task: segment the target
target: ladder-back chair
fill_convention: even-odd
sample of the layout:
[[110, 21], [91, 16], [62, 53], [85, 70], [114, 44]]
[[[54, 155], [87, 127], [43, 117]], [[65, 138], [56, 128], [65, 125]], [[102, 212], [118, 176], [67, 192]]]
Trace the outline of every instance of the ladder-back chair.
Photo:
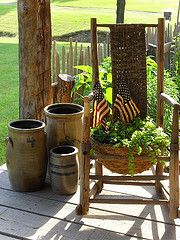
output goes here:
[[[173, 220], [179, 216], [179, 146], [178, 137], [179, 133], [178, 118], [180, 108], [180, 104], [178, 103], [164, 92], [164, 19], [158, 19], [158, 24], [97, 24], [96, 20], [94, 17], [91, 21], [91, 39], [92, 59], [93, 81], [95, 83], [99, 81], [97, 28], [100, 27], [106, 27], [110, 28], [110, 36], [112, 67], [112, 86], [113, 92], [112, 94], [113, 102], [117, 93], [117, 87], [119, 79], [123, 79], [131, 91], [132, 98], [134, 98], [140, 109], [140, 113], [142, 118], [146, 117], [147, 113], [147, 93], [146, 70], [146, 50], [145, 31], [146, 27], [152, 27], [157, 28], [157, 52], [156, 59], [158, 68], [157, 73], [157, 126], [163, 127], [164, 107], [165, 103], [173, 107], [172, 131], [170, 149], [170, 155], [162, 158], [169, 162], [169, 174], [164, 175], [163, 168], [160, 163], [162, 155], [157, 163], [155, 172], [151, 175], [134, 175], [133, 177], [129, 176], [119, 175], [115, 176], [103, 175], [102, 163], [95, 161], [95, 175], [90, 174], [90, 101], [92, 100], [93, 96], [84, 97], [84, 105], [83, 146], [83, 158], [80, 176], [80, 203], [77, 208], [77, 213], [83, 215], [88, 213], [90, 203], [143, 204], [161, 204], [169, 206], [169, 215]], [[148, 181], [150, 185], [154, 184], [156, 190], [159, 195], [158, 199], [144, 199], [146, 198], [138, 199], [114, 199], [96, 198], [96, 194], [100, 193], [105, 183], [112, 184], [124, 184], [125, 180], [128, 185], [142, 185], [143, 180], [147, 186]], [[169, 180], [169, 192], [167, 193], [162, 184], [162, 180]], [[95, 181], [95, 183], [90, 190], [90, 181]]]

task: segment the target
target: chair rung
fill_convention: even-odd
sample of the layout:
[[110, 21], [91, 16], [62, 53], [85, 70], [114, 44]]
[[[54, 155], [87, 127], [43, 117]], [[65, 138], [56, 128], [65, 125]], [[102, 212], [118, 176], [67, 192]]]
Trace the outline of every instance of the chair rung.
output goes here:
[[150, 186], [154, 186], [155, 184], [155, 182], [149, 181], [123, 181], [119, 180], [121, 181], [108, 180], [104, 180], [103, 182], [104, 184], [108, 184], [123, 185], [133, 185], [138, 186], [136, 185], [142, 186], [146, 185]]
[[164, 161], [169, 162], [170, 160], [170, 156], [159, 156], [156, 158], [160, 161]]
[[102, 176], [94, 175], [90, 175], [90, 179], [95, 180], [110, 181], [108, 180], [119, 181], [134, 181], [139, 180], [139, 181], [156, 180], [165, 180], [169, 179], [169, 176], [162, 175], [158, 176], [154, 175], [149, 175], [133, 176], [134, 177], [128, 176], [105, 176], [107, 175]]
[[169, 200], [163, 199], [141, 199], [143, 198], [139, 199], [106, 199], [94, 198], [89, 200], [91, 204], [92, 203], [98, 203], [107, 204], [105, 203], [110, 204], [144, 204], [159, 205], [163, 205], [161, 204], [165, 205], [169, 204]]
[[[116, 24], [97, 24], [97, 27], [110, 27]], [[145, 27], [158, 27], [158, 24], [140, 24], [143, 25]], [[124, 25], [122, 24], [121, 24], [122, 26]]]
[[180, 218], [180, 209], [178, 209], [178, 218]]

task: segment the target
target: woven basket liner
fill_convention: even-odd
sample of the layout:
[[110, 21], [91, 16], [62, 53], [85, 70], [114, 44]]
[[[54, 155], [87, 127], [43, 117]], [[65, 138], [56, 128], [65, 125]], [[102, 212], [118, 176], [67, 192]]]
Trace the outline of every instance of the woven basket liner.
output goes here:
[[145, 118], [147, 114], [147, 94], [146, 71], [146, 52], [145, 31], [145, 27], [140, 24], [128, 24], [124, 25], [112, 25], [110, 29], [111, 54], [112, 62], [112, 73], [113, 103], [117, 95], [117, 91], [118, 82], [125, 81], [131, 93], [131, 96], [133, 100], [137, 105], [141, 112], [140, 114], [142, 118]]
[[[103, 144], [94, 140], [95, 139], [91, 139], [91, 144], [93, 148], [94, 152], [94, 156], [96, 160], [100, 161], [106, 168], [113, 172], [119, 173], [122, 174], [129, 174], [129, 170], [128, 163], [129, 165], [128, 156], [128, 148], [126, 147], [116, 148], [109, 144]], [[135, 156], [134, 165], [134, 174], [141, 173], [144, 171], [149, 170], [152, 165], [152, 163], [149, 159], [147, 154], [143, 154], [139, 156], [135, 151], [134, 156]]]

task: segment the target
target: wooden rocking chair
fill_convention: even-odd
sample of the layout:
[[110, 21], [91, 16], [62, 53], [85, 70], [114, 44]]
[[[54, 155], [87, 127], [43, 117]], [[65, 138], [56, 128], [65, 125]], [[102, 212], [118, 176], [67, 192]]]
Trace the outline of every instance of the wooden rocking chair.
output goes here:
[[[117, 79], [122, 77], [122, 72], [125, 80], [131, 91], [132, 96], [137, 102], [141, 112], [141, 116], [145, 117], [147, 113], [147, 105], [146, 62], [146, 60], [145, 27], [152, 27], [157, 28], [157, 43], [158, 47], [156, 60], [157, 60], [158, 69], [157, 82], [157, 126], [163, 127], [164, 103], [169, 104], [173, 108], [172, 131], [170, 150], [170, 155], [165, 157], [166, 161], [169, 161], [169, 174], [164, 175], [162, 167], [160, 163], [161, 157], [157, 163], [155, 173], [151, 175], [135, 175], [134, 177], [121, 175], [115, 176], [103, 175], [102, 163], [95, 161], [95, 175], [90, 175], [90, 102], [92, 99], [92, 95], [84, 98], [84, 109], [83, 150], [83, 158], [80, 176], [80, 203], [77, 207], [77, 214], [84, 215], [88, 213], [90, 203], [140, 204], [161, 204], [169, 206], [169, 217], [173, 219], [180, 217], [179, 204], [179, 145], [178, 138], [179, 130], [178, 119], [180, 107], [180, 104], [166, 94], [164, 92], [163, 82], [164, 76], [164, 19], [162, 18], [158, 19], [158, 24], [97, 24], [96, 20], [94, 17], [91, 21], [91, 37], [92, 57], [93, 79], [94, 84], [99, 80], [98, 60], [97, 51], [97, 27], [106, 27], [110, 28], [111, 39], [112, 73], [113, 101], [116, 94]], [[104, 184], [111, 184], [142, 185], [143, 183], [151, 185], [154, 185], [156, 190], [159, 195], [157, 199], [148, 199], [144, 198], [130, 199], [124, 199], [96, 198], [96, 195], [101, 192]], [[168, 179], [169, 183], [169, 193], [163, 186], [162, 181]], [[94, 185], [90, 190], [90, 180], [96, 181]]]

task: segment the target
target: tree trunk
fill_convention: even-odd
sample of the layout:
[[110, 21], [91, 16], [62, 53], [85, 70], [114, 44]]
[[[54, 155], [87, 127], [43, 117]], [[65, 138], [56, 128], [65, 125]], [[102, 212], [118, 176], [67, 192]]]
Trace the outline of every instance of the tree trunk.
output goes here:
[[43, 110], [45, 106], [51, 103], [51, 28], [50, 5], [50, 0], [18, 0], [18, 10], [19, 32], [19, 78], [20, 76], [19, 101], [20, 106], [19, 109], [19, 118], [32, 118], [42, 120], [44, 119], [44, 115]]
[[116, 23], [124, 23], [124, 18], [125, 8], [126, 0], [117, 0], [117, 13], [116, 11], [117, 14]]

